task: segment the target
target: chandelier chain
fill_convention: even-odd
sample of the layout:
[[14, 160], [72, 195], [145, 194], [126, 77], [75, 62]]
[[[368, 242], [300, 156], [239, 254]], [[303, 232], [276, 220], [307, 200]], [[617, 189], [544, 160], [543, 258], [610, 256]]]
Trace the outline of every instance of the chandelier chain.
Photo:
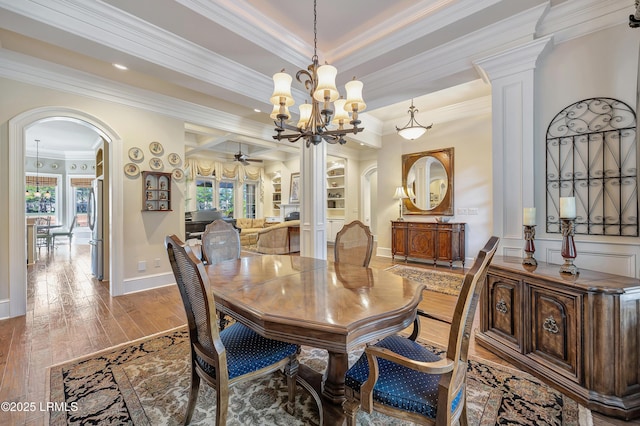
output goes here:
[[317, 59], [317, 11], [317, 7], [316, 9], [317, 4], [317, 0], [314, 0], [314, 54], [312, 59]]

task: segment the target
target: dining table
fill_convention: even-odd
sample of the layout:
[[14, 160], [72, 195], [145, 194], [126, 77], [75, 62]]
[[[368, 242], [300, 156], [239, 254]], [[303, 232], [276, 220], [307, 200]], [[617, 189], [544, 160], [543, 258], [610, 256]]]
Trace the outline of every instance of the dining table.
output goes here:
[[387, 270], [363, 267], [307, 257], [283, 255], [261, 255], [225, 261], [205, 267], [217, 309], [265, 337], [328, 350], [328, 365], [320, 391], [323, 401], [338, 407], [345, 399], [345, 374], [348, 368], [348, 354], [368, 343], [405, 329], [414, 321], [424, 285], [399, 276]]

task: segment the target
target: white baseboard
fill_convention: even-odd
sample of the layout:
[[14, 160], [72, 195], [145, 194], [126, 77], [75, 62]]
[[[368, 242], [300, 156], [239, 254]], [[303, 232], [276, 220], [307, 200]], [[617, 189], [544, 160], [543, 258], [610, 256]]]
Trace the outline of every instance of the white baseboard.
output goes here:
[[9, 318], [10, 314], [10, 299], [2, 299], [4, 300], [0, 300], [0, 320]]
[[169, 285], [175, 284], [175, 278], [173, 273], [163, 273], [161, 274], [151, 275], [143, 277], [123, 280], [123, 290], [122, 294], [128, 294], [166, 286]]

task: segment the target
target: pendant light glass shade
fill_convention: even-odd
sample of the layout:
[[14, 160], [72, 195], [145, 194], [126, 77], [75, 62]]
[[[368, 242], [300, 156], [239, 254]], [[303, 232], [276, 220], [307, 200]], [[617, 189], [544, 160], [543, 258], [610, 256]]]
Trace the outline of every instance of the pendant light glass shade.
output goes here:
[[404, 127], [400, 128], [396, 127], [398, 134], [405, 139], [410, 140], [414, 140], [422, 136], [427, 130], [431, 128], [433, 124], [426, 127], [419, 124], [415, 118], [415, 114], [419, 111], [414, 107], [412, 99], [411, 105], [408, 111], [410, 115], [410, 119], [408, 123]]
[[330, 102], [337, 100], [339, 96], [339, 93], [335, 85], [335, 81], [337, 73], [337, 69], [330, 65], [322, 65], [317, 69], [318, 82], [314, 97], [318, 102], [325, 102], [325, 96], [328, 97]]

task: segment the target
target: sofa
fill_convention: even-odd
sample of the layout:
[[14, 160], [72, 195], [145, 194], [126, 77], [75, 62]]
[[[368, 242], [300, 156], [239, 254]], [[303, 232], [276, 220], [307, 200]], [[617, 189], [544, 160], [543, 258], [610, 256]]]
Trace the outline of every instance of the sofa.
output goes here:
[[[258, 231], [257, 236], [257, 246], [256, 250], [261, 253], [268, 254], [286, 254], [300, 251], [300, 220], [291, 220], [273, 225]], [[290, 232], [290, 227], [298, 228], [294, 232]]]
[[247, 246], [256, 244], [257, 233], [262, 230], [269, 226], [271, 224], [266, 223], [264, 218], [258, 218], [254, 219], [250, 218], [237, 218], [235, 225], [240, 231], [240, 238], [241, 246]]

